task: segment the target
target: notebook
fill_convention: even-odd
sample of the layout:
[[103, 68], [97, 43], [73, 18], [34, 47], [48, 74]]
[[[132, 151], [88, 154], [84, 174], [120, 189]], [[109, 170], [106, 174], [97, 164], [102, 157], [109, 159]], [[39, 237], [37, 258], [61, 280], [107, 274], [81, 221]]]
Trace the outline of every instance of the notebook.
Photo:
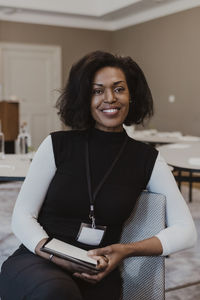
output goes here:
[[59, 240], [55, 238], [52, 238], [47, 241], [40, 250], [48, 253], [53, 254], [56, 256], [70, 261], [87, 267], [91, 269], [96, 270], [97, 265], [98, 263], [95, 259], [88, 257], [87, 252], [87, 251], [80, 248], [64, 242]]

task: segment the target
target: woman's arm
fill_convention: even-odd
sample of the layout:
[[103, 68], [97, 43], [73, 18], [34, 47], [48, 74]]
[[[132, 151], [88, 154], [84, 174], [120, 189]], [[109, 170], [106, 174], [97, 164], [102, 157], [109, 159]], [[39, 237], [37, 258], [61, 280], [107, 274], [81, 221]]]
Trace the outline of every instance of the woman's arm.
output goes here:
[[116, 244], [106, 247], [89, 251], [89, 256], [98, 255], [104, 255], [109, 259], [108, 266], [103, 273], [92, 276], [85, 274], [76, 274], [76, 276], [94, 283], [99, 281], [110, 272], [125, 258], [132, 256], [143, 256], [166, 255], [194, 246], [197, 238], [197, 235], [194, 223], [189, 210], [178, 188], [175, 180], [169, 168], [161, 156], [158, 155], [150, 180], [147, 187], [149, 191], [156, 193], [160, 193], [166, 196], [166, 218], [167, 228], [164, 229], [155, 236], [151, 238], [140, 241], [127, 244]]
[[30, 251], [35, 252], [35, 248], [39, 241], [43, 239], [48, 237], [48, 236], [44, 229], [40, 225], [37, 221], [38, 215], [46, 194], [47, 190], [52, 179], [55, 173], [56, 169], [52, 144], [51, 136], [48, 136], [42, 143], [38, 149], [34, 157], [29, 169], [28, 173], [17, 198], [12, 218], [12, 229], [14, 233], [18, 238]]
[[[12, 230], [19, 239], [29, 250], [46, 259], [49, 259], [50, 255], [39, 250], [49, 237], [37, 220], [39, 212], [44, 200], [50, 183], [56, 171], [56, 168], [53, 150], [51, 136], [48, 136], [43, 142], [36, 153], [30, 167], [17, 199], [14, 210], [12, 220]], [[82, 267], [63, 259], [54, 256], [51, 261], [61, 267], [66, 269], [71, 272], [88, 272], [91, 274], [96, 274], [96, 271], [91, 271], [85, 267]], [[108, 265], [102, 257], [95, 257], [99, 262], [97, 270], [102, 270]]]
[[162, 255], [168, 255], [181, 250], [194, 246], [196, 242], [197, 238], [197, 234], [195, 226], [191, 215], [188, 207], [182, 195], [179, 190], [175, 180], [169, 168], [163, 158], [159, 154], [150, 179], [147, 187], [150, 192], [159, 193], [165, 195], [166, 199], [166, 222], [167, 228], [158, 233], [156, 236], [161, 242], [163, 249]]

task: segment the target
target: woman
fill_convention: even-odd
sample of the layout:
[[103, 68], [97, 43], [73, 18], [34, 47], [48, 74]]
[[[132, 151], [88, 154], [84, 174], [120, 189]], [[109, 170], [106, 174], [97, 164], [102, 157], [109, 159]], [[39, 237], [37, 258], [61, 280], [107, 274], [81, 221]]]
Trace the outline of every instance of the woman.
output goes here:
[[[106, 52], [96, 51], [85, 56], [72, 67], [67, 84], [57, 104], [62, 121], [76, 130], [68, 131], [54, 132], [43, 141], [36, 154], [18, 197], [13, 214], [12, 225], [13, 231], [23, 244], [3, 265], [0, 280], [0, 292], [2, 300], [21, 299], [103, 299], [116, 300], [120, 298], [122, 284], [118, 266], [127, 256], [166, 255], [195, 245], [196, 232], [192, 218], [172, 175], [166, 164], [155, 149], [148, 145], [129, 138], [124, 130], [122, 125], [140, 124], [153, 113], [152, 96], [143, 73], [137, 64], [129, 57], [118, 57]], [[153, 237], [142, 241], [123, 245], [118, 243], [123, 223], [129, 216], [141, 191], [146, 188], [152, 192], [165, 194], [167, 201], [167, 228], [163, 230]], [[86, 268], [40, 251], [48, 237], [53, 237], [90, 251], [87, 254], [98, 261], [98, 272], [90, 271]], [[83, 223], [102, 229], [102, 236], [95, 242], [90, 235], [83, 238], [80, 234]]]

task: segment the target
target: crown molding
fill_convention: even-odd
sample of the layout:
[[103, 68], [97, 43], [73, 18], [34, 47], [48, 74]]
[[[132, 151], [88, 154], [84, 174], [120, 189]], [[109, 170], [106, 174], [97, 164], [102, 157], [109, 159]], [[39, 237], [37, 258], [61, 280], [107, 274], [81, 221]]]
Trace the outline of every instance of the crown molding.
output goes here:
[[200, 1], [194, 0], [186, 1], [188, 0], [183, 0], [179, 1], [179, 0], [173, 2], [169, 4], [164, 4], [164, 5], [160, 7], [156, 7], [136, 14], [131, 16], [129, 16], [122, 18], [115, 23], [114, 30], [117, 30], [142, 23], [162, 17], [177, 13], [186, 10], [194, 8], [200, 6]]
[[16, 7], [20, 9], [34, 10], [38, 11], [54, 13], [61, 13], [77, 15], [96, 17], [102, 17], [106, 14], [112, 13], [125, 7], [141, 2], [146, 1], [150, 1], [148, 0], [101, 0], [102, 1], [96, 0], [72, 0], [74, 1], [68, 0], [37, 0], [0, 0], [0, 6], [11, 8]]
[[[5, 9], [0, 9], [0, 20], [18, 22], [37, 24], [46, 25], [88, 29], [98, 30], [113, 31], [121, 29], [155, 19], [196, 7], [200, 7], [200, 0], [177, 0], [172, 2], [167, 3], [167, 2], [161, 5], [136, 12], [134, 12], [134, 6], [132, 6], [133, 10], [131, 10], [131, 5], [128, 14], [125, 14], [120, 11], [120, 8], [117, 12], [113, 13], [106, 14], [102, 17], [89, 16], [68, 14], [64, 13], [51, 12], [17, 8], [9, 7], [11, 9], [6, 12]], [[0, 7], [2, 2], [0, 1]]]

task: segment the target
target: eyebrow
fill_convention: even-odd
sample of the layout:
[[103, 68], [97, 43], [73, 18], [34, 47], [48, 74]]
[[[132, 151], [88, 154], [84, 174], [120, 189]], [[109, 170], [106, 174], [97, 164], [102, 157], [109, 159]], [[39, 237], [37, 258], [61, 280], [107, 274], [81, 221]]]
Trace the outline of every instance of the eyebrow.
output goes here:
[[[120, 83], [125, 82], [122, 80], [120, 81], [114, 82], [113, 84], [114, 86], [119, 84]], [[94, 81], [93, 85], [101, 86], [105, 86], [103, 84], [95, 83]]]

